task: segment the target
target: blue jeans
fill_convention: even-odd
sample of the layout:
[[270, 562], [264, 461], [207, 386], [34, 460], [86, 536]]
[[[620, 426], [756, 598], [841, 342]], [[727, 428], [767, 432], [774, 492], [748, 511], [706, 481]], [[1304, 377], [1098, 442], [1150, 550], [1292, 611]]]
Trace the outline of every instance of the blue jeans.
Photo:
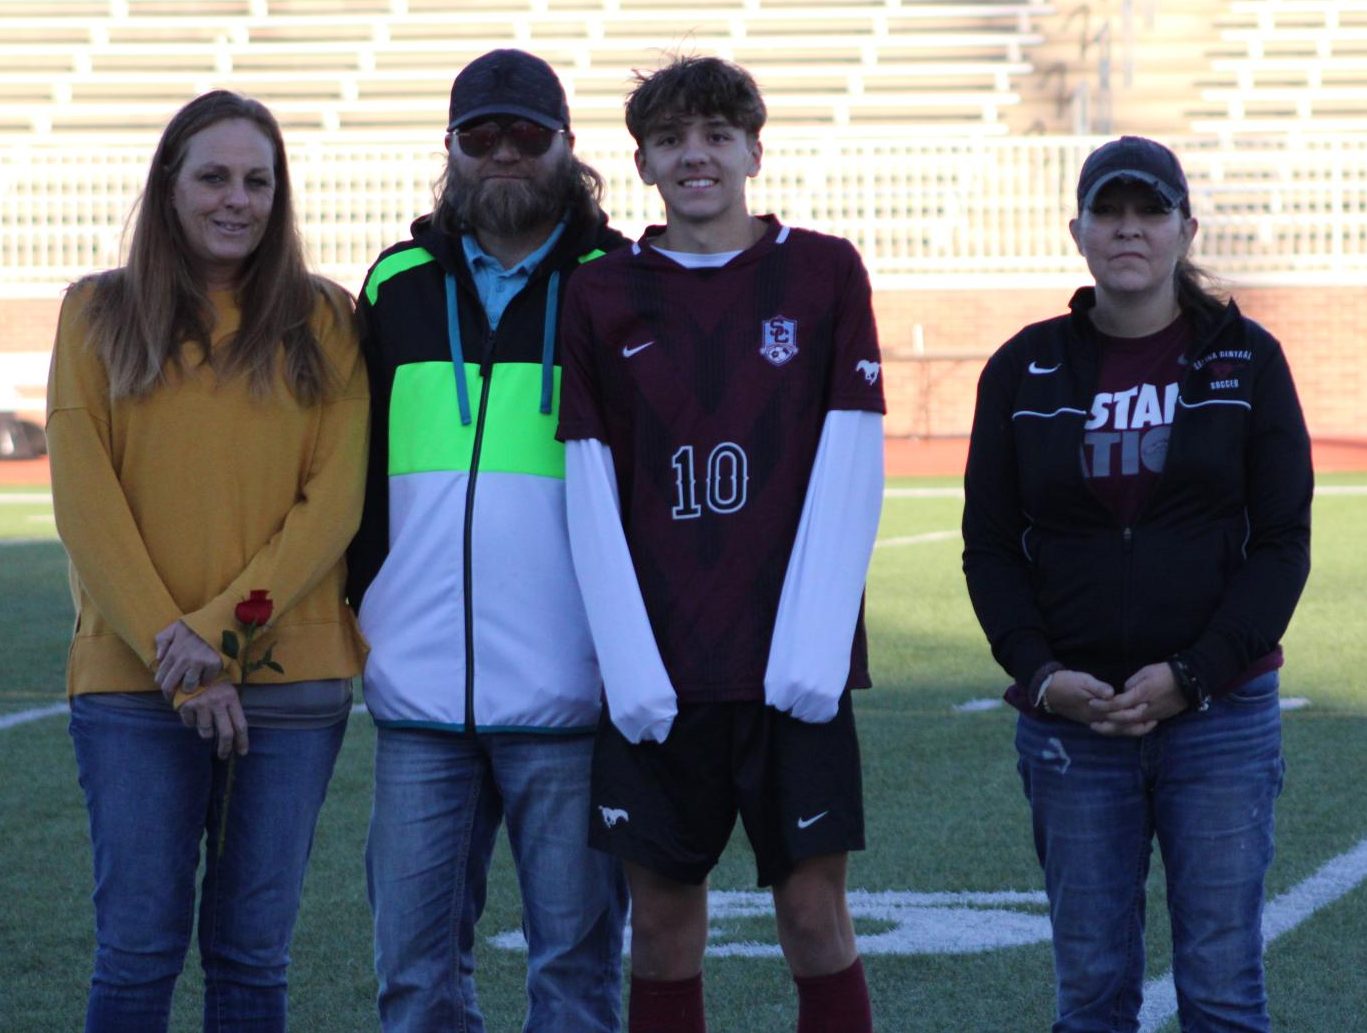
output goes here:
[[204, 1030], [219, 1033], [274, 1033], [285, 1030], [289, 949], [317, 818], [345, 731], [345, 721], [320, 729], [250, 729], [250, 753], [236, 760], [222, 858], [216, 855], [227, 763], [171, 710], [122, 710], [77, 696], [72, 700], [70, 732], [89, 813], [94, 865], [96, 949], [85, 1027], [88, 1033], [156, 1033], [167, 1029], [174, 985], [182, 968], [193, 928], [200, 843], [206, 839], [206, 863], [199, 904], [199, 946], [205, 977]]
[[377, 737], [374, 804], [367, 848], [367, 880], [375, 924], [375, 950], [381, 1024], [388, 1033], [482, 1033], [484, 1025], [475, 994], [474, 930], [483, 910], [490, 861], [500, 820], [505, 819], [522, 899], [523, 932], [528, 944], [527, 1033], [583, 1033], [619, 1030], [622, 936], [627, 901], [625, 882], [617, 860], [588, 848], [589, 785], [593, 735], [499, 733], [470, 737], [455, 733], [381, 727]]
[[1020, 717], [1017, 729], [1018, 766], [1032, 811], [1035, 845], [1043, 869], [1050, 906], [1058, 997], [1055, 1033], [1131, 1033], [1137, 1029], [1144, 974], [1145, 885], [1155, 833], [1163, 856], [1173, 943], [1173, 975], [1183, 1033], [1261, 1033], [1270, 1029], [1263, 974], [1261, 925], [1265, 874], [1273, 857], [1274, 803], [1284, 780], [1277, 675], [1274, 671], [1249, 682], [1233, 695], [1212, 701], [1206, 712], [1185, 711], [1139, 739], [1104, 737], [1077, 723]]

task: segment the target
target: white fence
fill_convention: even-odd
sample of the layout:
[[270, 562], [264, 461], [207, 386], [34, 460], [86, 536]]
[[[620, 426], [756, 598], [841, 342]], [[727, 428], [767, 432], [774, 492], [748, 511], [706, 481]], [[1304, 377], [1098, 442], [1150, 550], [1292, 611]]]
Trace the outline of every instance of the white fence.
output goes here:
[[[932, 140], [893, 134], [850, 136], [776, 131], [765, 136], [764, 170], [752, 186], [751, 209], [777, 212], [787, 221], [846, 236], [858, 245], [876, 281], [885, 286], [943, 276], [1077, 274], [1082, 268], [1067, 232], [1078, 169], [1097, 138], [1049, 137]], [[1367, 274], [1367, 135], [1268, 137], [1222, 144], [1208, 137], [1172, 141], [1187, 166], [1200, 231], [1197, 257], [1216, 273], [1240, 280], [1305, 277], [1359, 281]], [[142, 183], [152, 146], [87, 140], [79, 147], [28, 142], [0, 153], [0, 292], [43, 295], [87, 272], [118, 264], [124, 226]], [[443, 165], [437, 128], [430, 142], [350, 143], [291, 141], [291, 160], [300, 218], [316, 268], [356, 290], [370, 262], [383, 247], [406, 236], [410, 219], [431, 208], [431, 187]], [[583, 133], [577, 151], [607, 179], [605, 204], [617, 225], [632, 234], [661, 216], [656, 194], [638, 182], [626, 133]]]

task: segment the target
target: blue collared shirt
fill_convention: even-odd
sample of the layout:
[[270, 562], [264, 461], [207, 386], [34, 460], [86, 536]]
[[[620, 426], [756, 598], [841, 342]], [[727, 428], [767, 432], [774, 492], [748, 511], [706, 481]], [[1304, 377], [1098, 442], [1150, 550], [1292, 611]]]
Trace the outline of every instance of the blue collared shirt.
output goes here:
[[566, 223], [559, 222], [544, 243], [511, 268], [504, 268], [500, 261], [483, 250], [474, 233], [462, 234], [462, 245], [478, 296], [484, 308], [491, 332], [496, 328], [510, 300], [523, 289], [540, 263], [552, 249], [563, 234]]

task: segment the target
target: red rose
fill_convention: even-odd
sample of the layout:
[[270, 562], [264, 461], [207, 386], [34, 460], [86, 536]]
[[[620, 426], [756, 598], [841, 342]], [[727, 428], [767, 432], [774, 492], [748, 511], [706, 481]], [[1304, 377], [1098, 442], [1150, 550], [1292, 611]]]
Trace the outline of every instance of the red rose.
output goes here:
[[249, 598], [236, 605], [235, 612], [235, 617], [243, 625], [247, 627], [258, 627], [266, 625], [272, 616], [273, 608], [273, 602], [269, 597], [268, 590], [251, 590]]
[[[241, 672], [240, 685], [246, 685], [251, 674], [264, 667], [280, 674], [284, 673], [284, 667], [272, 658], [273, 645], [268, 646], [261, 658], [251, 660], [250, 655], [256, 633], [269, 622], [273, 612], [273, 603], [267, 590], [250, 590], [248, 599], [238, 602], [234, 611], [235, 619], [246, 629], [241, 643], [235, 631], [226, 628], [222, 633], [221, 650], [229, 659], [239, 661]], [[217, 839], [217, 856], [221, 858], [225, 849], [230, 796], [234, 780], [237, 755], [232, 753], [228, 759], [227, 774], [220, 812], [220, 820]]]

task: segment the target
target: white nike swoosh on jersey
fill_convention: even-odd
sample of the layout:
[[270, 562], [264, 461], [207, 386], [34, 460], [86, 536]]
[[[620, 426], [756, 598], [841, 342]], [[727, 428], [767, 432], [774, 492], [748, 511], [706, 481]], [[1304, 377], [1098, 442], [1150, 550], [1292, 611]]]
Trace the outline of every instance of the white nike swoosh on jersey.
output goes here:
[[1040, 367], [1032, 360], [1028, 367], [1028, 373], [1035, 375], [1043, 375], [1055, 372], [1061, 368], [1061, 363], [1050, 367]]
[[622, 351], [623, 357], [628, 358], [645, 349], [653, 345], [655, 343], [654, 339], [633, 347], [623, 346]]
[[799, 830], [806, 829], [826, 816], [830, 812], [827, 810], [819, 813], [809, 818], [798, 818], [796, 823]]

